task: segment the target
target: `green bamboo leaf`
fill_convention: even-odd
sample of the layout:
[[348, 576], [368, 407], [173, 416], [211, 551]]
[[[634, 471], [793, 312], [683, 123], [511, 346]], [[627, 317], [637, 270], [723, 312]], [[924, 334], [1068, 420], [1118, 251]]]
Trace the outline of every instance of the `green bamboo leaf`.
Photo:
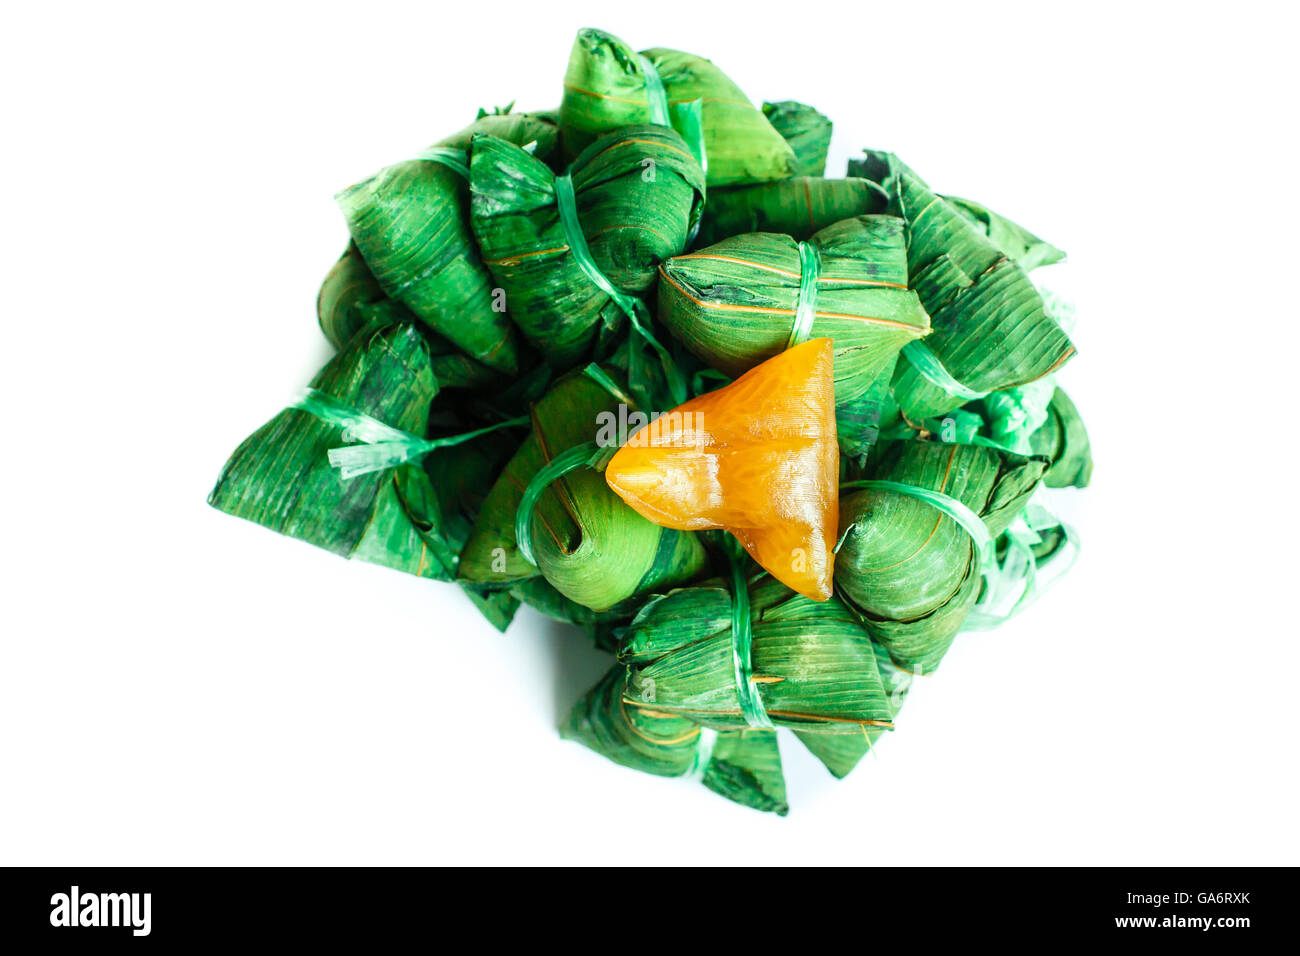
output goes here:
[[[1025, 385], [1054, 372], [1074, 354], [1075, 348], [1057, 322], [1045, 312], [1042, 297], [1024, 272], [977, 222], [968, 205], [963, 211], [935, 193], [892, 154], [868, 151], [866, 159], [850, 164], [850, 172], [876, 179], [891, 193], [891, 211], [907, 220], [909, 278], [929, 313], [934, 331], [924, 344], [955, 382], [969, 392], [984, 393]], [[960, 407], [971, 397], [957, 388], [939, 386], [910, 362], [901, 362], [894, 381], [894, 393], [903, 414], [913, 422], [941, 415]]]
[[1049, 487], [1086, 487], [1090, 481], [1092, 464], [1089, 439], [1082, 418], [1073, 402], [1063, 390], [1056, 388], [1048, 409], [1048, 419], [1031, 437], [1030, 442], [1034, 453], [1049, 458], [1051, 465], [1044, 478], [1044, 484]]
[[354, 244], [350, 245], [330, 270], [322, 284], [317, 301], [318, 320], [325, 336], [336, 349], [342, 350], [351, 338], [363, 328], [377, 321], [383, 325], [401, 322], [413, 323], [417, 319], [406, 307], [386, 297], [374, 277], [366, 266]]
[[[863, 726], [861, 733], [837, 734], [813, 733], [795, 730], [795, 735], [827, 768], [837, 778], [844, 779], [887, 732], [883, 728]], [[891, 713], [897, 718], [911, 685], [912, 675], [894, 665], [883, 645], [873, 643], [878, 665], [888, 696]]]
[[824, 175], [832, 132], [832, 121], [813, 107], [795, 101], [763, 102], [762, 111], [773, 127], [790, 145], [795, 155], [795, 176], [820, 177]]
[[521, 356], [513, 327], [478, 256], [468, 224], [468, 187], [451, 156], [464, 151], [475, 132], [481, 130], [515, 138], [522, 144], [537, 143], [536, 150], [543, 155], [555, 147], [556, 129], [549, 124], [522, 114], [480, 117], [475, 123], [426, 151], [429, 156], [441, 156], [445, 162], [420, 157], [400, 162], [341, 192], [337, 198], [356, 246], [384, 293], [401, 303], [477, 361], [509, 375], [519, 370]]
[[[892, 491], [865, 489], [840, 498], [841, 545], [836, 558], [836, 587], [864, 616], [864, 623], [873, 638], [887, 648], [893, 660], [905, 670], [929, 672], [935, 670], [980, 594], [980, 560], [969, 533], [926, 501]], [[1036, 488], [1046, 468], [1046, 461], [979, 446], [923, 441], [883, 442], [868, 462], [864, 474], [868, 479], [896, 482], [947, 495], [979, 515], [993, 538], [1003, 533]]]
[[[573, 249], [575, 237], [566, 232], [557, 199], [556, 176], [544, 163], [506, 141], [481, 135], [473, 141], [471, 163], [472, 225], [488, 269], [506, 294], [514, 321], [555, 367], [562, 370], [591, 358], [601, 331], [622, 324], [624, 314], [607, 290], [595, 283], [583, 266], [582, 251]], [[622, 129], [595, 142], [577, 158], [570, 169], [578, 222], [593, 265], [617, 289], [627, 293], [645, 292], [652, 286], [658, 264], [683, 250], [703, 200], [703, 173], [679, 135], [666, 127], [643, 125]]]
[[[285, 409], [240, 445], [227, 463], [208, 501], [216, 508], [342, 555], [432, 578], [449, 579], [454, 571], [455, 551], [436, 532], [431, 503], [437, 500], [424, 468], [416, 464], [345, 480], [328, 462], [328, 450], [344, 445], [343, 430], [297, 408]], [[313, 379], [312, 387], [382, 422], [414, 434], [425, 434], [430, 404], [437, 390], [424, 337], [411, 325], [400, 325], [354, 340]]]
[[[336, 349], [343, 349], [349, 340], [364, 329], [372, 331], [399, 323], [416, 323], [418, 318], [403, 305], [386, 297], [353, 244], [348, 248], [328, 273], [322, 285], [317, 302], [318, 316], [323, 332]], [[425, 326], [424, 331], [429, 347], [432, 368], [440, 388], [481, 389], [501, 382], [501, 377], [490, 369], [459, 352], [451, 342]]]
[[[750, 586], [753, 680], [765, 711], [774, 725], [821, 733], [860, 734], [862, 726], [890, 727], [892, 718], [870, 638], [855, 615], [836, 598], [820, 602], [798, 595], [766, 575]], [[627, 629], [618, 656], [628, 668], [627, 698], [721, 730], [746, 727], [738, 699], [733, 648], [731, 594], [726, 588], [708, 584], [674, 591], [648, 601]]]
[[[795, 160], [791, 148], [762, 113], [727, 76], [707, 59], [673, 50], [653, 49], [643, 52], [657, 72], [669, 105], [702, 101], [701, 118], [709, 187], [785, 179], [794, 174]], [[566, 72], [559, 119], [566, 156], [575, 156], [599, 136], [625, 126], [654, 122], [652, 83], [638, 54], [622, 40], [600, 30], [584, 29], [577, 34]]]
[[784, 816], [789, 811], [776, 736], [773, 731], [739, 730], [715, 734], [687, 720], [625, 699], [625, 669], [616, 666], [582, 699], [576, 703], [561, 727], [562, 737], [579, 742], [622, 766], [661, 776], [696, 779], [715, 792], [742, 805]]
[[802, 176], [778, 182], [714, 190], [710, 192], [695, 245], [699, 247], [708, 246], [727, 238], [753, 232], [768, 232], [784, 234], [801, 241], [833, 223], [861, 215], [885, 212], [887, 197], [879, 185], [863, 178], [830, 179]]
[[988, 238], [1006, 257], [1011, 259], [1027, 272], [1039, 267], [1059, 262], [1066, 258], [1065, 252], [1040, 239], [1021, 226], [974, 201], [946, 195], [945, 200], [969, 221], [974, 228], [984, 233]]

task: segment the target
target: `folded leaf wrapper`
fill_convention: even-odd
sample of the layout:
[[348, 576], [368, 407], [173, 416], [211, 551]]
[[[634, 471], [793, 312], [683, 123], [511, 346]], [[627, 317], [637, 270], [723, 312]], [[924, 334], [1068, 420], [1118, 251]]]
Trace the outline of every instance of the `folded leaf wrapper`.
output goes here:
[[539, 470], [560, 453], [595, 440], [603, 414], [616, 415], [620, 400], [581, 370], [562, 378], [533, 409], [533, 430], [488, 493], [460, 560], [460, 580], [483, 587], [507, 587], [541, 573], [563, 597], [593, 610], [605, 611], [633, 596], [698, 578], [708, 565], [703, 545], [691, 534], [660, 527], [640, 516], [609, 489], [602, 474], [593, 468], [579, 468], [550, 483], [539, 500], [529, 522], [536, 566], [521, 553], [514, 528], [523, 493]]
[[[214, 507], [342, 555], [433, 578], [448, 579], [454, 571], [455, 553], [447, 550], [437, 536], [420, 533], [428, 515], [420, 513], [436, 498], [424, 469], [418, 464], [344, 480], [328, 460], [328, 450], [345, 444], [342, 429], [295, 407], [281, 412], [249, 438], [232, 454], [208, 500]], [[416, 434], [423, 434], [436, 387], [425, 340], [417, 329], [405, 324], [354, 342], [316, 375], [312, 387], [386, 424]]]
[[762, 107], [763, 113], [779, 134], [790, 144], [795, 156], [795, 176], [819, 177], [824, 175], [832, 132], [831, 120], [811, 106], [793, 101], [782, 101], [774, 103], [765, 102]]
[[561, 727], [562, 736], [579, 742], [619, 764], [655, 775], [698, 779], [711, 790], [742, 805], [784, 816], [788, 809], [776, 734], [768, 730], [740, 730], [717, 733], [676, 715], [657, 710], [653, 706], [626, 700], [626, 671], [616, 666], [582, 699], [577, 702]]
[[847, 454], [859, 457], [874, 440], [883, 398], [901, 347], [929, 332], [929, 319], [917, 295], [907, 288], [907, 264], [902, 220], [889, 216], [860, 216], [822, 229], [809, 242], [820, 250], [820, 264], [812, 290], [805, 289], [805, 259], [797, 242], [787, 236], [759, 233], [736, 237], [668, 261], [660, 270], [659, 313], [661, 322], [695, 355], [711, 367], [736, 376], [782, 351], [789, 343], [800, 301], [815, 293], [809, 337], [833, 339], [839, 444]]
[[767, 232], [785, 234], [796, 240], [807, 240], [820, 230], [840, 221], [861, 215], [885, 212], [888, 197], [877, 183], [861, 178], [829, 179], [817, 177], [801, 176], [784, 181], [710, 191], [694, 247], [704, 247], [731, 237], [753, 232]]
[[[435, 449], [416, 462], [345, 479], [329, 460], [329, 451], [347, 445], [343, 427], [297, 407], [286, 409], [252, 435], [232, 454], [208, 500], [214, 507], [339, 554], [429, 578], [451, 581], [477, 504], [475, 493], [501, 467], [503, 434], [492, 433], [453, 447]], [[311, 387], [345, 406], [413, 435], [424, 435], [437, 386], [425, 333], [406, 323], [359, 334], [314, 379]], [[505, 630], [519, 602], [511, 595], [469, 595], [495, 627]]]
[[[841, 495], [841, 542], [837, 557], [836, 589], [861, 612], [871, 637], [886, 647], [895, 663], [909, 671], [933, 672], [948, 649], [981, 592], [981, 558], [969, 531], [929, 502], [896, 490], [870, 488]], [[925, 441], [893, 441], [881, 443], [866, 464], [865, 480], [887, 481], [939, 493], [958, 501], [981, 519], [993, 539], [1004, 532], [1035, 490], [1046, 468], [1046, 461], [977, 446]]]
[[1063, 251], [1040, 239], [1024, 228], [974, 201], [952, 196], [944, 196], [945, 201], [964, 216], [976, 230], [983, 233], [1006, 257], [1011, 259], [1027, 272], [1036, 268], [1064, 260], [1066, 255]]
[[[749, 585], [750, 623], [752, 638], [752, 681], [770, 723], [813, 733], [861, 735], [864, 727], [892, 728], [892, 713], [870, 638], [857, 616], [837, 599], [818, 602], [797, 594], [765, 575]], [[628, 668], [627, 699], [722, 731], [749, 726], [739, 701], [734, 647], [732, 593], [722, 586], [700, 586], [677, 590], [649, 600], [627, 628], [618, 657]]]
[[[317, 301], [318, 318], [326, 338], [338, 349], [344, 348], [349, 340], [363, 329], [374, 331], [399, 323], [415, 324], [418, 320], [416, 316], [400, 303], [386, 297], [354, 246], [350, 245], [324, 279]], [[439, 388], [477, 389], [500, 383], [501, 377], [490, 369], [460, 353], [451, 342], [426, 327], [425, 336], [429, 346], [432, 369]]]
[[525, 115], [484, 115], [468, 128], [438, 143], [421, 156], [400, 162], [341, 192], [337, 198], [356, 247], [385, 294], [401, 303], [471, 357], [489, 367], [511, 375], [520, 369], [522, 359], [515, 331], [499, 300], [493, 296], [493, 283], [482, 264], [469, 227], [465, 151], [473, 134], [481, 131], [511, 138], [522, 145], [533, 142], [535, 154], [545, 156], [555, 147], [557, 131], [550, 123]]
[[927, 375], [916, 362], [900, 362], [893, 384], [894, 395], [904, 416], [914, 422], [948, 413], [978, 395], [1030, 383], [1059, 369], [1076, 350], [1058, 323], [1046, 313], [1041, 295], [1020, 266], [1007, 256], [1019, 247], [1003, 250], [992, 237], [1007, 241], [1006, 229], [981, 226], [968, 203], [959, 208], [935, 193], [893, 154], [868, 152], [868, 158], [851, 165], [850, 172], [876, 177], [890, 194], [890, 211], [907, 220], [909, 281], [929, 313], [934, 330], [923, 346], [943, 368]]
[[[861, 760], [887, 732], [887, 728], [863, 724], [860, 733], [834, 734], [794, 731], [796, 736], [827, 768], [836, 778], [843, 779], [856, 767]], [[882, 645], [873, 643], [879, 670], [888, 696], [889, 708], [893, 718], [897, 717], [910, 689], [913, 677], [893, 664], [886, 649]]]
[[1030, 440], [1033, 453], [1049, 458], [1051, 465], [1044, 478], [1046, 487], [1086, 487], [1090, 481], [1092, 466], [1090, 445], [1086, 429], [1077, 408], [1063, 390], [1056, 388], [1048, 408], [1048, 419], [1032, 436]]
[[555, 175], [545, 164], [518, 147], [492, 136], [475, 137], [472, 147], [471, 173], [473, 230], [493, 279], [504, 289], [513, 319], [553, 366], [562, 370], [592, 358], [598, 332], [619, 327], [625, 318], [620, 305], [587, 273], [574, 242], [585, 243], [595, 268], [619, 290], [633, 295], [652, 286], [658, 264], [683, 250], [703, 200], [703, 172], [678, 134], [663, 126], [638, 126], [625, 128], [595, 142], [574, 161], [570, 173], [581, 237], [569, 235], [562, 220]]
[[655, 121], [655, 77], [649, 76], [642, 55], [657, 73], [667, 105], [699, 102], [709, 188], [789, 178], [795, 171], [794, 151], [763, 114], [721, 70], [702, 57], [667, 49], [650, 49], [639, 55], [620, 39], [600, 30], [582, 29], [575, 40], [564, 80], [564, 93], [559, 116], [566, 156], [575, 156], [596, 137], [622, 127]]
[[318, 318], [323, 334], [336, 349], [343, 349], [351, 338], [363, 328], [372, 325], [385, 326], [403, 322], [413, 324], [419, 319], [403, 305], [386, 297], [354, 245], [351, 244], [330, 270], [322, 284], [317, 301]]

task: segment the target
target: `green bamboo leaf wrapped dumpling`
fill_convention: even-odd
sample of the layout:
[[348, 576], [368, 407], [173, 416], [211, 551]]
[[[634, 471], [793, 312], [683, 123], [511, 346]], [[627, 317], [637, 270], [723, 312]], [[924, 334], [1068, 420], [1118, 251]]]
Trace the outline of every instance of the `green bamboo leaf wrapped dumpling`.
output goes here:
[[[790, 178], [795, 172], [795, 158], [792, 149], [763, 114], [723, 72], [703, 57], [666, 49], [650, 49], [641, 54], [652, 63], [659, 76], [668, 103], [678, 104], [699, 100], [709, 188]], [[564, 79], [564, 93], [559, 115], [565, 155], [575, 156], [599, 136], [625, 126], [653, 122], [652, 107], [653, 85], [638, 54], [622, 40], [600, 30], [584, 29], [577, 34]]]
[[584, 264], [583, 244], [588, 248], [592, 265], [622, 293], [643, 293], [653, 284], [657, 265], [683, 250], [703, 200], [703, 173], [679, 135], [667, 127], [642, 125], [624, 128], [591, 144], [572, 164], [570, 175], [580, 237], [566, 230], [557, 193], [557, 177], [545, 164], [517, 146], [491, 136], [476, 136], [471, 149], [472, 226], [487, 267], [506, 294], [513, 320], [553, 367], [563, 369], [590, 358], [601, 330], [619, 326], [625, 317], [608, 290], [595, 282]]
[[614, 414], [621, 400], [580, 370], [561, 378], [533, 408], [533, 430], [488, 493], [458, 565], [460, 580], [477, 587], [507, 588], [540, 574], [566, 598], [596, 611], [605, 611], [634, 596], [698, 578], [708, 562], [697, 535], [660, 527], [641, 517], [607, 486], [602, 473], [589, 468], [577, 469], [552, 483], [542, 495], [530, 519], [536, 567], [521, 554], [515, 532], [516, 515], [526, 487], [540, 469], [560, 453], [596, 438], [601, 413]]
[[625, 692], [626, 675], [623, 667], [615, 667], [583, 698], [576, 703], [561, 727], [561, 736], [581, 743], [619, 764], [656, 775], [697, 779], [711, 790], [742, 805], [784, 816], [789, 811], [775, 732], [764, 730], [740, 730], [716, 733], [670, 713], [659, 712], [652, 706], [626, 700]]
[[[836, 589], [863, 614], [866, 628], [901, 668], [928, 673], [937, 667], [980, 594], [981, 568], [979, 554], [968, 531], [928, 502], [894, 490], [869, 488], [840, 497], [841, 544], [836, 559]], [[866, 479], [894, 482], [940, 493], [956, 499], [980, 517], [994, 539], [1005, 530], [1038, 486], [1047, 462], [980, 446], [924, 441], [890, 441], [880, 445], [866, 464]]]
[[[242, 443], [227, 462], [208, 500], [214, 507], [339, 554], [437, 580], [454, 580], [460, 551], [470, 531], [484, 487], [499, 470], [515, 441], [497, 430], [462, 443], [431, 450], [420, 461], [346, 478], [329, 461], [329, 451], [347, 444], [343, 428], [299, 407], [287, 408]], [[409, 322], [390, 325], [379, 323], [359, 331], [312, 382], [312, 389], [328, 399], [410, 434], [424, 436], [438, 387], [427, 331]], [[509, 593], [483, 594], [470, 591], [468, 596], [495, 627], [504, 631], [520, 603]]]
[[[344, 445], [343, 429], [296, 407], [282, 411], [240, 445], [227, 462], [208, 500], [214, 507], [350, 558], [356, 558], [429, 578], [450, 579], [454, 571], [456, 554], [432, 528], [431, 508], [437, 497], [423, 468], [418, 463], [344, 480], [328, 460], [328, 450]], [[413, 434], [423, 435], [437, 386], [423, 334], [411, 325], [399, 325], [355, 339], [316, 376], [311, 387], [380, 421]]]
[[[364, 328], [373, 330], [399, 323], [417, 323], [417, 318], [405, 306], [385, 296], [354, 245], [350, 245], [324, 279], [317, 301], [318, 318], [323, 332], [336, 349], [343, 349], [350, 340]], [[500, 382], [500, 376], [492, 370], [460, 353], [451, 342], [426, 327], [425, 336], [428, 343], [433, 371], [440, 388], [477, 389]]]
[[417, 322], [417, 317], [404, 306], [385, 296], [377, 281], [366, 266], [354, 244], [350, 244], [325, 277], [318, 295], [317, 312], [322, 332], [335, 349], [341, 350], [354, 335], [366, 326]]
[[[889, 216], [861, 216], [834, 224], [818, 232], [809, 242], [820, 250], [810, 336], [834, 339], [837, 430], [845, 453], [859, 456], [873, 440], [884, 395], [901, 347], [929, 332], [929, 319], [916, 293], [908, 289], [903, 220]], [[807, 261], [798, 244], [788, 236], [754, 232], [670, 260], [661, 269], [659, 319], [688, 350], [712, 367], [735, 377], [787, 348], [801, 299], [801, 281]]]
[[[818, 602], [798, 594], [766, 575], [749, 585], [753, 684], [770, 723], [814, 733], [861, 735], [863, 727], [892, 728], [892, 714], [870, 638], [857, 617], [836, 598]], [[619, 660], [628, 666], [627, 699], [721, 730], [745, 728], [748, 724], [738, 692], [730, 589], [713, 584], [676, 590], [648, 601], [628, 626], [619, 650]]]
[[510, 137], [522, 144], [535, 143], [534, 152], [545, 157], [556, 145], [556, 128], [549, 123], [526, 115], [484, 115], [468, 128], [440, 142], [420, 156], [391, 166], [341, 192], [337, 198], [355, 245], [386, 295], [402, 304], [478, 362], [503, 373], [513, 374], [521, 368], [521, 355], [513, 326], [478, 255], [468, 223], [468, 192], [463, 154], [474, 132], [484, 131]]
[[778, 132], [790, 145], [796, 158], [795, 175], [802, 177], [820, 177], [824, 175], [832, 132], [832, 121], [813, 107], [794, 101], [781, 101], [775, 103], [765, 102], [762, 107], [763, 114]]
[[[915, 422], [948, 413], [982, 394], [1028, 384], [1056, 371], [1075, 353], [1075, 347], [1057, 322], [1045, 311], [1042, 296], [1019, 265], [992, 238], [1007, 239], [1000, 230], [982, 229], [968, 206], [961, 209], [931, 191], [917, 175], [891, 154], [868, 151], [867, 158], [851, 165], [850, 171], [877, 178], [891, 195], [890, 211], [907, 220], [909, 280], [930, 315], [934, 333], [926, 339], [923, 351], [905, 350], [894, 381], [894, 394], [904, 417]], [[924, 357], [931, 356], [941, 367], [930, 368]]]

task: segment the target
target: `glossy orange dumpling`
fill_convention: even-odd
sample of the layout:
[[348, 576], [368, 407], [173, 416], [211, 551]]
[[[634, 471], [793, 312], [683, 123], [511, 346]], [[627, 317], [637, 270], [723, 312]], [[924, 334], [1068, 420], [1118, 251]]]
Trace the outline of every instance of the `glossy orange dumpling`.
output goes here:
[[608, 485], [642, 516], [659, 525], [681, 530], [724, 529], [734, 535], [761, 566], [793, 590], [819, 601], [831, 597], [835, 538], [838, 522], [838, 451], [834, 404], [832, 339], [819, 338], [787, 350], [745, 373], [732, 384], [687, 402], [635, 432], [614, 455], [605, 472]]

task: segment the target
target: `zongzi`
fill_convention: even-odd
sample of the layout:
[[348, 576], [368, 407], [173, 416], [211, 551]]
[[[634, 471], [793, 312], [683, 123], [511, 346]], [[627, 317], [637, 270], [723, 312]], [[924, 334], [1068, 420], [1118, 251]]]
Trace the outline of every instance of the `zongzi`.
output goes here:
[[900, 667], [910, 671], [934, 671], [980, 594], [980, 573], [989, 571], [992, 553], [978, 545], [1002, 534], [1039, 484], [1047, 462], [985, 447], [929, 441], [905, 440], [882, 443], [867, 463], [860, 489], [842, 496], [836, 587], [863, 615], [866, 628]]
[[820, 177], [824, 174], [832, 132], [831, 120], [811, 106], [793, 101], [782, 101], [774, 103], [765, 102], [762, 107], [763, 114], [772, 124], [774, 129], [790, 144], [795, 156], [795, 175], [803, 177]]
[[560, 177], [524, 149], [492, 136], [476, 136], [471, 147], [472, 226], [488, 269], [504, 290], [513, 319], [553, 367], [564, 369], [591, 357], [599, 332], [618, 327], [636, 306], [629, 301], [652, 284], [658, 264], [683, 250], [703, 198], [703, 173], [679, 136], [667, 127], [641, 126], [624, 128], [592, 143]]
[[1007, 254], [1016, 252], [1019, 246], [1004, 251], [995, 239], [1006, 241], [1005, 230], [986, 227], [971, 211], [971, 203], [959, 208], [932, 192], [916, 174], [891, 154], [868, 152], [868, 160], [850, 170], [877, 177], [890, 196], [890, 211], [908, 221], [908, 277], [929, 314], [935, 332], [924, 342], [905, 347], [892, 389], [904, 416], [914, 421], [944, 414], [993, 391], [1027, 384], [1054, 372], [1074, 354], [1075, 348], [1057, 322], [1045, 311], [1042, 297], [1021, 267]]
[[582, 743], [619, 764], [657, 775], [698, 780], [711, 790], [742, 805], [784, 816], [788, 810], [776, 734], [769, 730], [741, 729], [719, 733], [676, 715], [626, 697], [626, 673], [624, 667], [615, 667], [582, 699], [577, 702], [561, 727], [562, 736]]
[[740, 574], [738, 586], [746, 588], [747, 613], [737, 618], [732, 605], [739, 595], [714, 583], [681, 589], [650, 599], [628, 626], [619, 650], [619, 661], [628, 667], [626, 699], [721, 730], [758, 726], [786, 726], [811, 733], [860, 734], [864, 727], [892, 728], [892, 711], [870, 638], [857, 616], [838, 600], [812, 601], [765, 575], [752, 582]]
[[648, 122], [666, 124], [675, 119], [670, 105], [699, 101], [704, 155], [709, 187], [785, 179], [795, 174], [795, 153], [764, 115], [722, 71], [702, 57], [667, 49], [652, 49], [639, 54], [617, 37], [599, 30], [582, 29], [575, 40], [564, 80], [564, 94], [559, 114], [564, 149], [567, 156], [575, 156], [595, 138], [616, 129]]
[[337, 198], [356, 247], [385, 294], [401, 303], [477, 361], [509, 375], [521, 370], [521, 352], [500, 295], [496, 295], [469, 230], [466, 147], [479, 130], [534, 146], [534, 152], [544, 156], [555, 146], [556, 130], [551, 124], [531, 117], [507, 115], [481, 116], [474, 124], [408, 160], [400, 162], [341, 192]]
[[[427, 577], [451, 579], [456, 556], [431, 529], [427, 508], [437, 498], [424, 469], [417, 463], [343, 480], [328, 458], [329, 449], [344, 445], [345, 426], [323, 418], [301, 406], [284, 410], [245, 441], [231, 456], [208, 500], [214, 507], [334, 552]], [[407, 432], [423, 436], [436, 387], [425, 339], [413, 325], [398, 325], [355, 340], [313, 379], [311, 389], [335, 403]]]
[[817, 601], [831, 597], [837, 517], [839, 468], [834, 415], [833, 348], [830, 339], [816, 339], [787, 350], [747, 372], [732, 384], [691, 400], [638, 430], [613, 457], [604, 472], [609, 486], [640, 514], [659, 525], [686, 531], [725, 529], [735, 536], [756, 561], [784, 584]]

